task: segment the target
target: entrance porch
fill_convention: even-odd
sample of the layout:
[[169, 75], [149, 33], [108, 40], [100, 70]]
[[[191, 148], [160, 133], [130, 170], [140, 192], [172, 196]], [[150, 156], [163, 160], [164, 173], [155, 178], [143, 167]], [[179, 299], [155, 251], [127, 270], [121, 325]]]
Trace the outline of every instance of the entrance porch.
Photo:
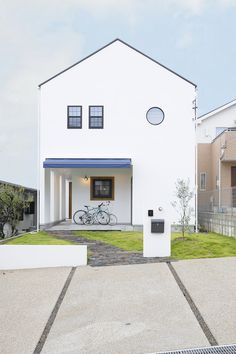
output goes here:
[[[47, 159], [44, 161], [41, 179], [40, 214], [40, 224], [43, 229], [52, 227], [58, 230], [123, 230], [132, 225], [132, 168], [130, 159], [60, 159]], [[73, 220], [74, 213], [78, 210], [86, 210], [86, 206], [94, 208], [109, 200], [108, 211], [117, 217], [117, 225], [113, 226], [105, 225], [76, 225]]]
[[97, 224], [91, 225], [78, 225], [68, 219], [48, 228], [47, 230], [52, 231], [133, 231], [134, 229], [133, 225], [129, 224], [106, 225], [101, 225]]

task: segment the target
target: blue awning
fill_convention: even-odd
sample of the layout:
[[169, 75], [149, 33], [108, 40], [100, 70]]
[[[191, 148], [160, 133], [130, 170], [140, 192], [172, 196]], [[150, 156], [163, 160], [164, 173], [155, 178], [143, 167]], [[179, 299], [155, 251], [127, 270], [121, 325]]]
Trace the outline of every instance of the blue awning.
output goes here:
[[43, 163], [43, 167], [46, 168], [130, 168], [131, 166], [131, 159], [127, 158], [92, 158], [88, 159], [84, 158], [47, 158]]

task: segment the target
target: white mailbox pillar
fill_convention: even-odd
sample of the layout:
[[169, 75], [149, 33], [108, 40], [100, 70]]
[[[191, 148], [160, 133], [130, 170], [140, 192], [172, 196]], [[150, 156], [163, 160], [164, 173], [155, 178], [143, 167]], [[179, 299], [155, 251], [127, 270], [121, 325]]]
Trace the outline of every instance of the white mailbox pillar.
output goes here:
[[[144, 211], [144, 218], [143, 241], [143, 257], [167, 257], [171, 255], [171, 224], [168, 218], [168, 210], [161, 206], [156, 206], [151, 208]], [[148, 210], [153, 211], [153, 216], [148, 216]], [[153, 227], [151, 226], [153, 221]]]

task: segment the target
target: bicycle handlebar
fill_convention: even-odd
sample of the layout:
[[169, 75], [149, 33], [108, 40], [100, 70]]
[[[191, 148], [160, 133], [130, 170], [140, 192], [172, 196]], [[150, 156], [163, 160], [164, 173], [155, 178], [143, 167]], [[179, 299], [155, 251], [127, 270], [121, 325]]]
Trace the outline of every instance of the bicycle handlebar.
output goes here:
[[[102, 203], [98, 205], [98, 209], [99, 208], [104, 205], [105, 205], [103, 201]], [[91, 207], [87, 205], [84, 205], [84, 207], [86, 207], [88, 209]], [[107, 202], [109, 206], [110, 202], [110, 201]]]

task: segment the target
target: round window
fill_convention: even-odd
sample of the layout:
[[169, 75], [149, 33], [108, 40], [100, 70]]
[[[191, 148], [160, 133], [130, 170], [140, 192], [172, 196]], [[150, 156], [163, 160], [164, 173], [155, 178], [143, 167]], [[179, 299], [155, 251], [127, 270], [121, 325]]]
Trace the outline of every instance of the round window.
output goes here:
[[164, 119], [164, 113], [161, 108], [155, 107], [151, 107], [147, 112], [146, 117], [149, 123], [153, 125], [158, 125], [162, 123]]

